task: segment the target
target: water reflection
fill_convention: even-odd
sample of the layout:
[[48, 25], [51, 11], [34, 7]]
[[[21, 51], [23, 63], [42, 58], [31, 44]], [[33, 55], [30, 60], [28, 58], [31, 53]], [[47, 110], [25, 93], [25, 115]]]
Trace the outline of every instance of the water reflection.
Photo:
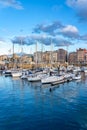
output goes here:
[[[43, 85], [39, 82], [29, 83], [28, 81], [19, 79], [14, 79], [10, 77], [6, 77], [1, 76], [0, 79], [0, 126], [0, 130], [11, 130], [9, 129], [16, 130], [32, 130], [36, 129], [41, 130], [55, 130], [53, 129], [62, 130], [72, 130], [87, 129], [87, 83], [87, 79], [82, 80], [77, 82], [76, 81], [62, 84], [54, 86], [48, 85]], [[50, 93], [49, 89], [52, 88], [51, 92]]]
[[32, 87], [41, 87], [42, 83], [41, 85], [41, 82], [31, 82], [28, 84]]

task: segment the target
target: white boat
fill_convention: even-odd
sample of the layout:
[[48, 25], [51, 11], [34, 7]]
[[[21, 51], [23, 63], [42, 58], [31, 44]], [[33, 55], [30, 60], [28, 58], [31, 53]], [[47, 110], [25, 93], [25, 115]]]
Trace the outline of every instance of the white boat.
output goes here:
[[12, 74], [11, 75], [11, 70], [7, 70], [4, 72], [5, 76], [11, 76]]
[[27, 79], [28, 75], [29, 77], [29, 72], [27, 71], [26, 71], [22, 72], [21, 80], [22, 79]]
[[41, 80], [42, 84], [48, 84], [59, 81], [63, 80], [65, 78], [62, 76], [48, 76], [50, 77], [42, 78]]
[[30, 82], [42, 81], [41, 80], [41, 78], [37, 76], [33, 77], [29, 77], [28, 80]]
[[18, 71], [14, 71], [13, 73], [12, 71], [12, 77], [21, 77], [22, 76], [22, 72]]
[[81, 79], [81, 75], [76, 75], [72, 77], [74, 78], [72, 79], [76, 80], [80, 80]]
[[27, 79], [28, 75], [23, 74], [21, 77], [21, 79]]
[[72, 78], [72, 74], [70, 73], [65, 73], [64, 76], [65, 79], [70, 78]]
[[79, 67], [74, 67], [73, 72], [74, 73], [80, 72], [81, 70], [81, 68]]
[[43, 74], [35, 75], [33, 74], [32, 76], [28, 77], [28, 81], [31, 82], [35, 82], [38, 81], [36, 82], [41, 81], [42, 78], [47, 77], [47, 74]]
[[84, 72], [87, 77], [87, 69], [85, 69]]

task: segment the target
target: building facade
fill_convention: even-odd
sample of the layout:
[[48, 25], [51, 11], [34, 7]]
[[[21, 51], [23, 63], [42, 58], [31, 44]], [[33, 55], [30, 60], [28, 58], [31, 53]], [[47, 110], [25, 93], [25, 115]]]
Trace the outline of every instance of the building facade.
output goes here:
[[77, 62], [83, 64], [84, 64], [85, 60], [85, 53], [86, 49], [82, 49], [80, 47], [77, 51]]
[[77, 64], [77, 52], [73, 52], [69, 53], [69, 55], [68, 60], [69, 64]]
[[61, 63], [65, 63], [67, 60], [67, 51], [63, 49], [59, 49], [58, 52], [58, 62]]
[[42, 52], [40, 51], [36, 52], [34, 54], [34, 62], [37, 63], [41, 63], [42, 61]]

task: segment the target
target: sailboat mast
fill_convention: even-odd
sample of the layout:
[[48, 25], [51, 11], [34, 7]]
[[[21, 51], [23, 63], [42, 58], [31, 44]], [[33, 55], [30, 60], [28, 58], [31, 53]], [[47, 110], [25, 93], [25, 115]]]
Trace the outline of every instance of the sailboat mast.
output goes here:
[[21, 55], [23, 53], [22, 42], [22, 36], [21, 39]]
[[21, 66], [23, 69], [22, 59], [23, 53], [22, 42], [22, 36], [20, 40], [21, 44]]
[[52, 38], [51, 41], [51, 46], [50, 57], [50, 69], [52, 66], [52, 60], [53, 62], [52, 55], [53, 48], [52, 43]]
[[66, 62], [68, 62], [68, 46], [67, 44], [66, 49], [67, 52], [66, 57]]
[[43, 43], [41, 43], [41, 58], [42, 70], [43, 68]]
[[37, 41], [36, 43], [36, 69], [37, 67]]
[[14, 42], [13, 44], [13, 69], [14, 67]]

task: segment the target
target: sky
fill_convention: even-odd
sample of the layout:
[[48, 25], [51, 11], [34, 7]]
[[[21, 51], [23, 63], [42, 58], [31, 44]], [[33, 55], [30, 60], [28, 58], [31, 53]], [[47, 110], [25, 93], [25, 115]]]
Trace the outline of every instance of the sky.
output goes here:
[[87, 50], [87, 0], [0, 0], [0, 55], [5, 54], [11, 54], [13, 45], [14, 45], [15, 54], [16, 53], [22, 52], [27, 53], [31, 53], [33, 54], [36, 50], [36, 45], [38, 51], [55, 50], [59, 49], [60, 48], [68, 49], [69, 52], [76, 51], [76, 49], [81, 48], [86, 48]]

